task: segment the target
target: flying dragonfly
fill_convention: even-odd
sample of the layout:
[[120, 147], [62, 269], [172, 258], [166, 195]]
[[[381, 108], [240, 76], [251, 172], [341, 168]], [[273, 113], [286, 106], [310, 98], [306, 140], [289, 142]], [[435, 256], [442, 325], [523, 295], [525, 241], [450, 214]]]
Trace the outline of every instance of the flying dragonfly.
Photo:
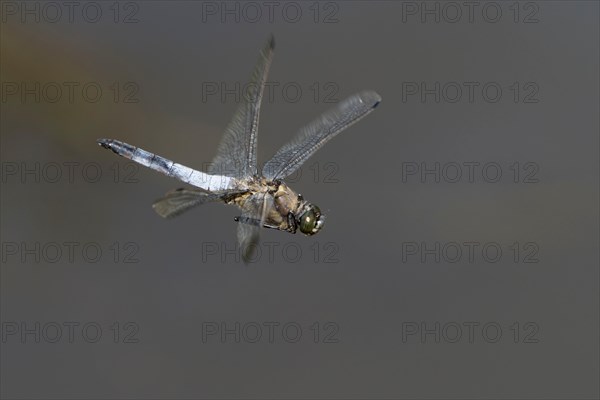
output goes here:
[[324, 216], [316, 205], [309, 202], [282, 181], [300, 168], [307, 159], [332, 138], [373, 111], [382, 99], [375, 91], [362, 91], [347, 98], [303, 128], [267, 162], [259, 174], [257, 162], [257, 146], [259, 115], [264, 87], [273, 56], [275, 43], [272, 35], [262, 50], [242, 100], [231, 121], [226, 128], [215, 157], [207, 172], [198, 171], [142, 149], [114, 139], [99, 139], [97, 144], [121, 156], [198, 188], [194, 189], [181, 188], [171, 191], [153, 204], [154, 210], [164, 218], [174, 217], [196, 206], [209, 202], [220, 202], [237, 206], [242, 214], [234, 219], [238, 222], [237, 237], [244, 262], [250, 260], [254, 246], [258, 243], [260, 227], [295, 233], [299, 230], [306, 235], [313, 235], [319, 232], [324, 224]]

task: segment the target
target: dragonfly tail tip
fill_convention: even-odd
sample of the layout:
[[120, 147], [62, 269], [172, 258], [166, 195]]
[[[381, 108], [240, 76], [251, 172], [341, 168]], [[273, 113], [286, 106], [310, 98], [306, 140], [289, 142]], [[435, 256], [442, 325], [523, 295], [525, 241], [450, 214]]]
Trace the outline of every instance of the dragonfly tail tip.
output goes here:
[[118, 154], [120, 154], [119, 153], [115, 147], [114, 144], [114, 140], [110, 139], [106, 139], [102, 138], [103, 139], [97, 139], [97, 141], [98, 145], [106, 149], [108, 149]]

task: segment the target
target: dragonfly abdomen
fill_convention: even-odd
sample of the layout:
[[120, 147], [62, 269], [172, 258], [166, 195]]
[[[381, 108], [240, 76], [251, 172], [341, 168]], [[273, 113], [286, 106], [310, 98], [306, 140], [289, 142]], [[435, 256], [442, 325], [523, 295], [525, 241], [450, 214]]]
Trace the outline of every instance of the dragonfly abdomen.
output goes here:
[[201, 172], [142, 149], [114, 139], [99, 139], [98, 142], [101, 146], [112, 151], [117, 154], [140, 164], [144, 166], [189, 184], [209, 191], [213, 191], [230, 189], [234, 183], [231, 177], [216, 175], [212, 175]]

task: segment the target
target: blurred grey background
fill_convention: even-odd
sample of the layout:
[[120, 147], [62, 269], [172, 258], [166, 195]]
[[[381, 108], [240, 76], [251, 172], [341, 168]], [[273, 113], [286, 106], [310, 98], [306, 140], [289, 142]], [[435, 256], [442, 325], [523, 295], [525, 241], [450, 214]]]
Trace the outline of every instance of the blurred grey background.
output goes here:
[[[332, 2], [201, 2], [185, 1], [83, 2], [71, 10], [66, 2], [1, 2], [2, 289], [1, 396], [6, 399], [79, 398], [599, 398], [598, 201], [599, 5], [593, 1], [483, 2], [471, 3], [364, 1]], [[268, 34], [275, 34], [277, 48], [269, 79], [274, 90], [262, 106], [258, 159], [263, 163], [303, 125], [345, 97], [362, 89], [375, 89], [384, 99], [377, 110], [319, 151], [289, 184], [328, 214], [324, 230], [314, 237], [262, 231], [261, 256], [246, 266], [235, 256], [235, 208], [210, 203], [174, 220], [164, 220], [155, 215], [150, 204], [168, 190], [184, 185], [152, 171], [138, 168], [95, 145], [98, 137], [114, 137], [199, 169], [212, 159], [222, 132], [236, 108], [235, 84], [246, 82]], [[440, 177], [420, 173], [438, 164]], [[471, 161], [474, 169], [473, 180], [466, 175]], [[457, 164], [464, 175], [453, 180]]]

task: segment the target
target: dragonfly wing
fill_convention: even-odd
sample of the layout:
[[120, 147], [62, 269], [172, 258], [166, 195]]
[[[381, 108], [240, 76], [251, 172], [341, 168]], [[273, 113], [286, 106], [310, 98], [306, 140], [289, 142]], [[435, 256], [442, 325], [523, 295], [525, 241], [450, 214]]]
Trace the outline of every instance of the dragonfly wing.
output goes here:
[[304, 162], [326, 143], [342, 131], [358, 121], [375, 109], [382, 99], [375, 91], [362, 91], [342, 101], [334, 108], [325, 113], [305, 127], [301, 129], [293, 140], [281, 148], [270, 161], [265, 164], [262, 174], [269, 179], [282, 179], [296, 171]]
[[169, 192], [162, 198], [156, 201], [153, 205], [153, 209], [163, 218], [171, 218], [177, 216], [194, 207], [205, 203], [225, 200], [223, 199], [229, 195], [239, 193], [231, 191], [210, 192], [180, 188]]
[[264, 87], [274, 52], [274, 39], [272, 35], [261, 52], [250, 81], [245, 87], [242, 102], [236, 111], [232, 120], [226, 129], [214, 159], [208, 173], [236, 177], [245, 177], [257, 175], [257, 147], [259, 116]]
[[272, 197], [263, 193], [259, 193], [248, 198], [242, 208], [242, 214], [239, 221], [251, 220], [259, 223], [238, 223], [237, 232], [237, 239], [244, 262], [248, 262], [254, 260], [255, 251], [259, 241], [259, 230], [264, 225], [269, 208], [272, 206]]

